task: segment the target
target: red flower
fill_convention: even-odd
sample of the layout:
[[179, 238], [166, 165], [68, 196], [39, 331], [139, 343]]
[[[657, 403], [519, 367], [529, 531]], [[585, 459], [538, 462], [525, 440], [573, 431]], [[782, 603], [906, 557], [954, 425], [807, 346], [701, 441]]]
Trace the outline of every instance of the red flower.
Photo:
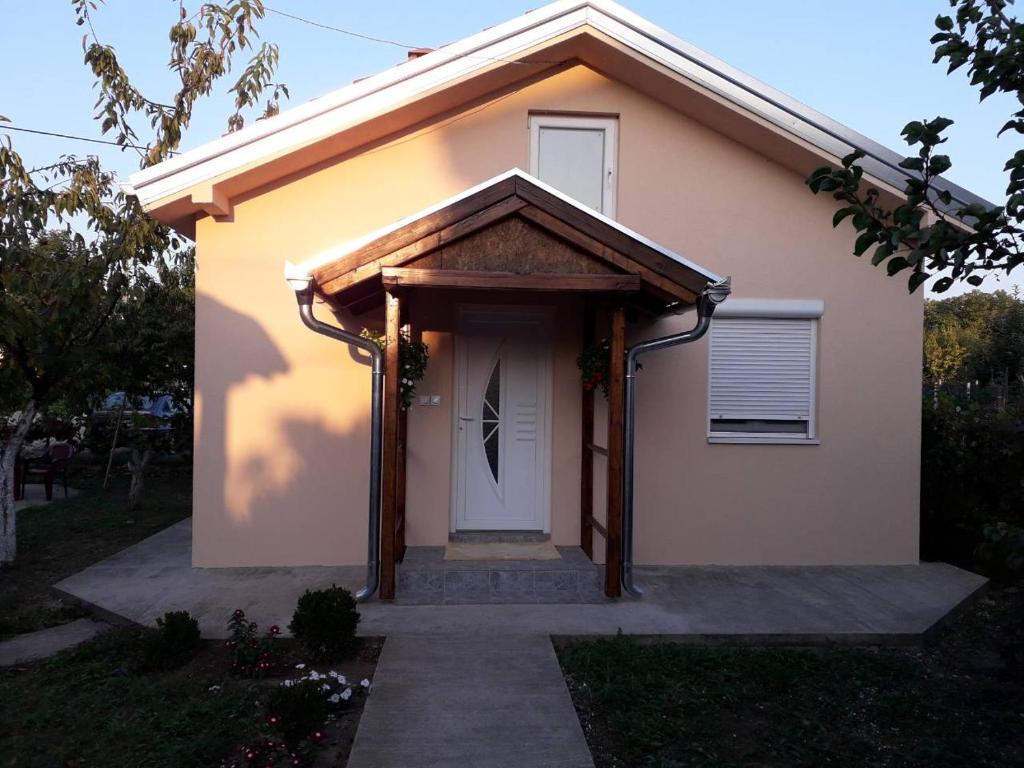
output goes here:
[[236, 609], [233, 614], [234, 619], [241, 619], [245, 617], [245, 612], [241, 609]]
[[279, 625], [272, 625], [269, 629], [269, 633], [273, 636], [279, 635], [281, 631]]

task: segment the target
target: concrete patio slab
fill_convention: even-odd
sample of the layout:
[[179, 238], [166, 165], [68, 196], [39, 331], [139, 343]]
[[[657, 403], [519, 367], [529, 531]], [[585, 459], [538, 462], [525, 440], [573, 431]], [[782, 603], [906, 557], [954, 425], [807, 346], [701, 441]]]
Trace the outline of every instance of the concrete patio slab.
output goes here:
[[467, 637], [389, 637], [385, 643], [349, 759], [348, 768], [447, 768], [454, 765], [469, 768], [590, 768], [594, 765], [550, 640], [542, 636], [522, 637], [492, 633]]
[[[489, 636], [493, 634], [570, 636], [624, 634], [700, 638], [721, 638], [788, 641], [904, 642], [919, 639], [986, 583], [982, 577], [940, 562], [901, 566], [763, 567], [694, 566], [690, 567], [640, 567], [635, 570], [635, 581], [647, 590], [645, 597], [589, 604], [532, 604], [406, 605], [372, 601], [361, 606], [360, 633], [367, 636], [442, 635], [453, 637]], [[114, 616], [149, 625], [166, 611], [187, 609], [197, 617], [205, 637], [225, 638], [227, 616], [240, 606], [259, 624], [286, 626], [302, 591], [336, 583], [355, 590], [366, 576], [364, 567], [327, 567], [200, 569], [191, 567], [191, 525], [187, 519], [59, 583], [56, 587]]]
[[115, 620], [120, 619], [144, 625], [154, 625], [156, 619], [168, 611], [187, 610], [198, 620], [203, 637], [222, 638], [227, 637], [227, 621], [235, 608], [241, 608], [264, 628], [276, 624], [285, 628], [291, 619], [298, 599], [305, 590], [327, 587], [334, 583], [354, 590], [363, 584], [365, 567], [224, 568], [220, 569], [192, 568], [191, 563], [191, 519], [186, 519], [56, 584], [56, 588], [95, 607], [102, 616]]

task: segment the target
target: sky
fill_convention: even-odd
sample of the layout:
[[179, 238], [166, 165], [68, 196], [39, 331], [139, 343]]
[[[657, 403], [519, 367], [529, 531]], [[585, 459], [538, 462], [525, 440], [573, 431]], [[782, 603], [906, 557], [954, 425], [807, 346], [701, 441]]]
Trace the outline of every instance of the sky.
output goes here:
[[[997, 140], [996, 133], [1015, 107], [1008, 97], [994, 97], [981, 104], [962, 71], [947, 77], [944, 66], [932, 63], [933, 18], [949, 9], [947, 0], [702, 0], [629, 0], [625, 5], [663, 28], [877, 141], [905, 154], [899, 131], [907, 121], [943, 115], [955, 120], [946, 149], [954, 164], [948, 178], [994, 203], [1005, 200], [1003, 164], [1020, 146], [1019, 136], [1009, 133]], [[69, 0], [0, 0], [0, 44], [6, 72], [0, 83], [0, 112], [15, 126], [99, 138], [99, 124], [93, 119], [94, 81], [82, 62], [82, 37]], [[543, 4], [538, 0], [381, 0], [368, 3], [346, 0], [268, 0], [267, 7], [332, 26], [417, 47], [434, 47], [462, 38]], [[296, 21], [270, 11], [258, 27], [263, 40], [279, 44], [281, 56], [278, 80], [287, 84], [292, 97], [281, 108], [305, 102], [404, 60], [404, 47], [361, 39]], [[178, 15], [178, 0], [106, 0], [93, 15], [99, 40], [114, 47], [129, 74], [146, 95], [157, 100], [174, 91], [175, 77], [166, 67], [169, 50], [167, 31]], [[6, 131], [29, 166], [45, 165], [62, 154], [96, 154], [121, 177], [137, 169], [138, 157], [119, 148]], [[182, 145], [187, 150], [221, 135], [233, 108], [226, 78], [215, 93], [201, 103]], [[1024, 285], [1024, 268], [1019, 277], [986, 280], [985, 290]], [[198, 10], [200, 0], [182, 0], [188, 13]]]

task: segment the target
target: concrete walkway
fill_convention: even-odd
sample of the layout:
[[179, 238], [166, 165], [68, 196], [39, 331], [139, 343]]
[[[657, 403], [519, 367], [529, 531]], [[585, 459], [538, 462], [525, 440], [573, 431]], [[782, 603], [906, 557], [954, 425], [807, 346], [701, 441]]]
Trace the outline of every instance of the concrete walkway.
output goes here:
[[[609, 635], [621, 630], [626, 634], [700, 638], [709, 636], [745, 639], [794, 641], [903, 642], [918, 639], [986, 583], [981, 576], [944, 564], [930, 563], [911, 566], [799, 567], [708, 567], [636, 568], [636, 581], [648, 591], [643, 600], [625, 599], [594, 604], [408, 605], [371, 602], [361, 606], [361, 635], [445, 635], [458, 638], [476, 634], [551, 635]], [[239, 606], [261, 625], [287, 625], [302, 591], [335, 583], [356, 589], [366, 574], [363, 567], [201, 569], [191, 567], [191, 525], [187, 519], [57, 584], [57, 588], [113, 614], [149, 626], [166, 611], [184, 609], [196, 616], [205, 637], [225, 638], [227, 617]]]
[[0, 643], [0, 667], [24, 663], [48, 657], [60, 651], [91, 639], [110, 627], [106, 623], [84, 618], [58, 626], [16, 636]]
[[397, 635], [387, 638], [374, 678], [372, 692], [367, 701], [348, 762], [349, 768], [522, 768], [593, 768], [593, 763], [549, 637], [480, 634], [469, 637]]

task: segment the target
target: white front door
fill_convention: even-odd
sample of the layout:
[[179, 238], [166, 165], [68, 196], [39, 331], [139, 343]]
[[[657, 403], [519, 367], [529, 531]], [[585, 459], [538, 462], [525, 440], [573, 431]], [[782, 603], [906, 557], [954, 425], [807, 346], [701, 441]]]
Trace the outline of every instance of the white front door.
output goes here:
[[549, 473], [551, 361], [545, 316], [534, 310], [463, 308], [460, 312], [456, 345], [457, 386], [454, 521], [457, 530], [549, 530]]

